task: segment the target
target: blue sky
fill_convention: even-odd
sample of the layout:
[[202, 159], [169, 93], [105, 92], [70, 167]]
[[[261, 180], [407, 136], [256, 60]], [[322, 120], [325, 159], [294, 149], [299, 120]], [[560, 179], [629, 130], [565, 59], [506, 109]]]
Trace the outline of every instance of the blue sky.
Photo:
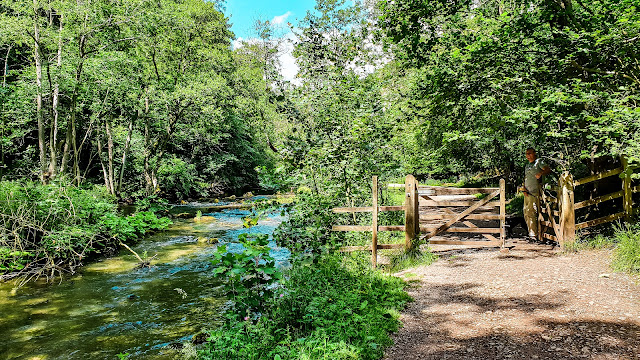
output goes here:
[[229, 17], [232, 25], [232, 30], [237, 37], [245, 39], [255, 37], [253, 30], [253, 24], [256, 19], [275, 21], [282, 21], [285, 25], [288, 21], [295, 25], [306, 15], [307, 10], [312, 10], [315, 5], [315, 0], [267, 0], [263, 1], [255, 0], [227, 0], [225, 4], [226, 8], [225, 15]]

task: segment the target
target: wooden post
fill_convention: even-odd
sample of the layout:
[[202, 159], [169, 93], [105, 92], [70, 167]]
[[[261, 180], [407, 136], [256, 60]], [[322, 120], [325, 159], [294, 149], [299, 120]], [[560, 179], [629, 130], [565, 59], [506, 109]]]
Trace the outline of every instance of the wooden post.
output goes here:
[[407, 175], [405, 181], [405, 249], [408, 250], [412, 247], [412, 242], [416, 235], [419, 228], [416, 224], [418, 223], [418, 201], [416, 181], [414, 175]]
[[623, 205], [625, 216], [625, 221], [629, 222], [633, 214], [632, 190], [631, 183], [631, 171], [630, 171], [627, 157], [623, 155], [621, 158], [623, 173], [622, 172], [623, 178], [622, 185], [624, 194], [623, 195]]
[[539, 195], [536, 197], [535, 201], [538, 214], [537, 219], [537, 238], [540, 242], [544, 240], [543, 235], [543, 231], [545, 231], [542, 227], [542, 222], [544, 219], [542, 208], [543, 202], [542, 200], [543, 192], [544, 191], [541, 187]]
[[560, 179], [560, 234], [556, 234], [561, 247], [564, 248], [566, 243], [573, 243], [575, 240], [576, 231], [575, 220], [574, 194], [574, 184], [572, 175], [568, 172], [564, 172]]
[[378, 220], [378, 177], [373, 175], [372, 180], [372, 207], [373, 212], [372, 223], [372, 267], [375, 268], [377, 267], [377, 242]]
[[499, 185], [500, 189], [500, 237], [501, 247], [505, 247], [506, 237], [505, 231], [506, 211], [506, 193], [505, 195], [506, 190], [505, 179], [500, 179]]

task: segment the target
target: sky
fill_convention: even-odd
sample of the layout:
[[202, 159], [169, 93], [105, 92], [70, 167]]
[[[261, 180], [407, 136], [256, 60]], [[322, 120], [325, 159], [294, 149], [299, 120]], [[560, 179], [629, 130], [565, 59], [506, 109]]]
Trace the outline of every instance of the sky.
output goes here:
[[255, 19], [267, 20], [278, 23], [285, 24], [289, 22], [295, 26], [299, 20], [303, 19], [306, 14], [307, 10], [312, 10], [315, 5], [315, 0], [227, 0], [225, 4], [226, 9], [225, 13], [230, 19], [232, 26], [232, 30], [236, 37], [246, 39], [256, 37], [252, 29]]
[[[257, 36], [253, 28], [254, 22], [259, 19], [263, 21], [268, 20], [278, 30], [273, 34], [290, 40], [294, 37], [286, 23], [290, 23], [295, 27], [305, 17], [308, 10], [313, 10], [316, 0], [267, 0], [263, 1], [255, 0], [225, 0], [225, 14], [229, 19], [236, 38], [233, 44], [234, 48], [241, 46], [241, 41], [249, 41]], [[296, 75], [299, 69], [292, 54], [294, 44], [290, 41], [281, 43], [278, 55], [280, 62], [280, 72], [285, 80], [297, 83]]]

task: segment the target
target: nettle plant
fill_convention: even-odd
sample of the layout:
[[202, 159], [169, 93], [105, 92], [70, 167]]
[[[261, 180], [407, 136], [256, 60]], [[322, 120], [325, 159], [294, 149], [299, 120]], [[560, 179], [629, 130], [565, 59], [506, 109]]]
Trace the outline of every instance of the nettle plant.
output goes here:
[[276, 289], [275, 285], [282, 277], [282, 272], [276, 268], [275, 260], [270, 254], [268, 235], [264, 234], [251, 234], [243, 233], [237, 237], [244, 247], [243, 251], [239, 253], [230, 252], [227, 245], [219, 245], [212, 261], [216, 276], [220, 276], [224, 281], [223, 287], [232, 304], [226, 315], [228, 319], [242, 321], [257, 320], [266, 309], [270, 300], [274, 298]]

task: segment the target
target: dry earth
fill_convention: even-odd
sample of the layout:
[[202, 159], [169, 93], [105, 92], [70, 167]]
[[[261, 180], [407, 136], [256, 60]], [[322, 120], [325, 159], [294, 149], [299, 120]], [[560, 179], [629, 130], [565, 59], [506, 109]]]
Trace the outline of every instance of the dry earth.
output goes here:
[[507, 253], [493, 249], [457, 249], [434, 246], [434, 251], [439, 252], [440, 258], [435, 264], [405, 270], [397, 275], [411, 282], [410, 295], [415, 299], [402, 314], [403, 327], [394, 337], [394, 345], [386, 351], [386, 359], [640, 359], [640, 285], [637, 279], [625, 274], [612, 272], [609, 266], [611, 253], [607, 250], [585, 251], [574, 254], [565, 254], [550, 246], [529, 244], [523, 240], [510, 241], [511, 248]]

